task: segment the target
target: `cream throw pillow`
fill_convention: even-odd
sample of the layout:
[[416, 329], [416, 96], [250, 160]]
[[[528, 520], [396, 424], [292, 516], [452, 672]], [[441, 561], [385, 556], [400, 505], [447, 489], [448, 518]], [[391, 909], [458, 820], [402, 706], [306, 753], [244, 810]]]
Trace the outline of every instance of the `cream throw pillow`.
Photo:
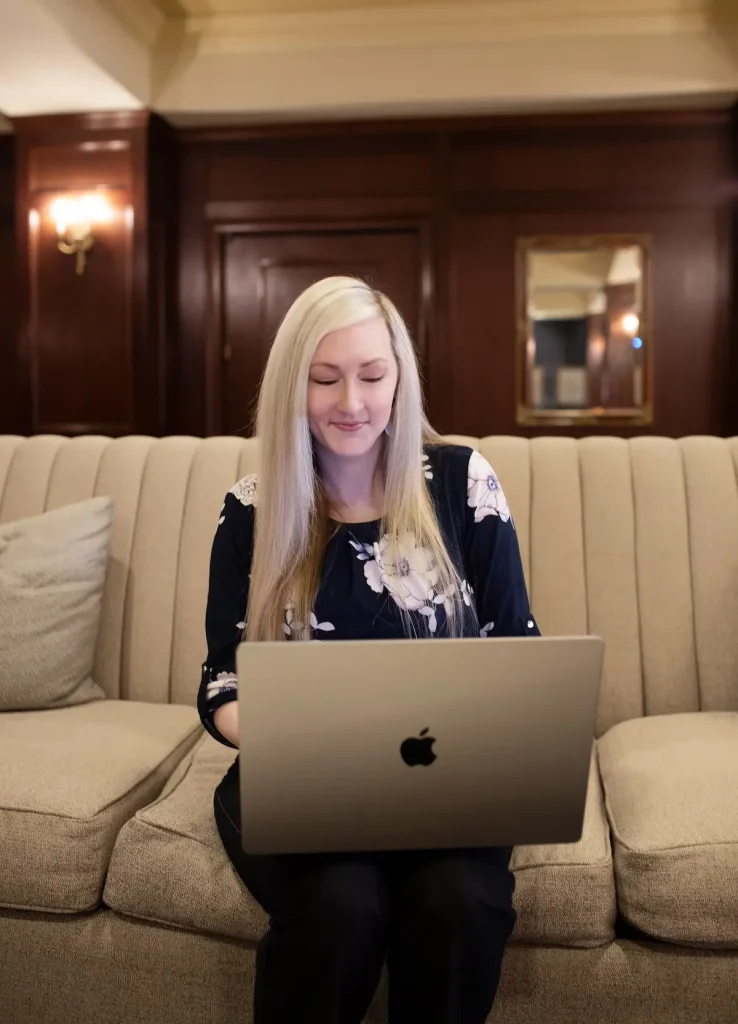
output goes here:
[[110, 498], [95, 498], [36, 516], [0, 525], [0, 711], [52, 708], [85, 703], [106, 696], [91, 678], [102, 602], [114, 505]]

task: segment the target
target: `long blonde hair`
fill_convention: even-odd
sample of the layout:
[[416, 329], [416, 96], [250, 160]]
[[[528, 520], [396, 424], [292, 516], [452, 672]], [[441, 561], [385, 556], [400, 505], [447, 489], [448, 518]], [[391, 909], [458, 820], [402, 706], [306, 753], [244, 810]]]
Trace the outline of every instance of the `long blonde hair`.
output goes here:
[[[320, 582], [325, 548], [332, 534], [328, 505], [316, 465], [307, 416], [307, 389], [311, 362], [320, 341], [327, 334], [379, 316], [385, 321], [399, 372], [388, 436], [384, 440], [382, 463], [384, 478], [384, 513], [379, 530], [396, 553], [411, 535], [417, 544], [430, 551], [437, 575], [435, 593], [445, 596], [448, 635], [459, 634], [464, 613], [459, 575], [447, 551], [421, 467], [424, 443], [443, 443], [425, 418], [419, 373], [414, 348], [404, 321], [392, 301], [360, 280], [349, 277], [329, 277], [310, 286], [298, 297], [284, 317], [271, 348], [261, 385], [256, 418], [256, 433], [260, 442], [260, 470], [257, 490], [255, 531], [245, 639], [256, 641], [285, 639], [284, 616], [286, 605], [291, 605], [291, 638], [310, 640], [310, 618]], [[407, 634], [427, 631], [426, 618], [401, 610]]]

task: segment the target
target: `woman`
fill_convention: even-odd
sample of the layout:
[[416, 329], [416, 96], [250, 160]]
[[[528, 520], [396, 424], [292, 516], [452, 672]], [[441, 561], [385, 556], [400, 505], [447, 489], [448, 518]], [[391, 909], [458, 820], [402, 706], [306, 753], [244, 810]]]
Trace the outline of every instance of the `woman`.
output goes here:
[[[287, 311], [270, 352], [256, 415], [261, 454], [259, 479], [246, 476], [226, 496], [212, 550], [206, 624], [208, 651], [197, 703], [203, 724], [216, 739], [235, 748], [239, 744], [235, 650], [240, 641], [470, 636], [539, 635], [529, 607], [513, 522], [495, 473], [478, 451], [444, 444], [424, 420], [418, 368], [408, 331], [392, 302], [359, 280], [335, 277], [310, 286]], [[495, 998], [505, 946], [515, 924], [510, 848], [308, 856], [251, 856], [241, 847], [238, 758], [215, 791], [214, 812], [222, 842], [241, 879], [270, 917], [270, 927], [256, 953], [255, 1024], [360, 1024], [373, 997], [386, 955], [389, 972], [389, 1016], [394, 1024], [483, 1024]]]

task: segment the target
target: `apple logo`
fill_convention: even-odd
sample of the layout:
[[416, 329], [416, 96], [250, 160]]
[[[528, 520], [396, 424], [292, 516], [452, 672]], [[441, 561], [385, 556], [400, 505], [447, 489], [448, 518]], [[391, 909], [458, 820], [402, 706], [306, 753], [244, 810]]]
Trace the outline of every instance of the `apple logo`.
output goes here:
[[401, 744], [400, 753], [403, 760], [408, 766], [430, 766], [436, 759], [437, 755], [433, 752], [432, 747], [436, 737], [428, 736], [429, 728], [425, 728], [417, 737], [409, 737]]

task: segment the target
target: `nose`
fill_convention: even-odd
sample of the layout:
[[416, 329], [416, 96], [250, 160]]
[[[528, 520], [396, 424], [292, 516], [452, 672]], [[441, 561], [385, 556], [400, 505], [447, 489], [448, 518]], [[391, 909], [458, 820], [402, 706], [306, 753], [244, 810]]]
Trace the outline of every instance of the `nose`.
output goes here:
[[362, 402], [358, 387], [354, 381], [347, 379], [342, 384], [337, 405], [338, 410], [341, 414], [348, 415], [358, 413], [362, 407]]

